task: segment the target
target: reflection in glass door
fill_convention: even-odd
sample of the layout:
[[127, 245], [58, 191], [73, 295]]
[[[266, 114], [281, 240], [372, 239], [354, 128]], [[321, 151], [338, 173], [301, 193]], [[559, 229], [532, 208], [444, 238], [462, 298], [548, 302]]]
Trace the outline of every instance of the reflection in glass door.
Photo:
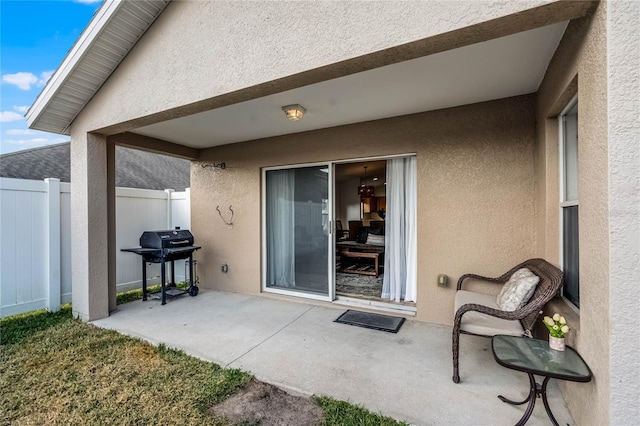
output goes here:
[[330, 255], [329, 246], [331, 235], [330, 231], [329, 184], [329, 167], [325, 165], [265, 171], [264, 211], [265, 247], [265, 288], [270, 291], [285, 293], [301, 293], [310, 297], [332, 300], [329, 270]]

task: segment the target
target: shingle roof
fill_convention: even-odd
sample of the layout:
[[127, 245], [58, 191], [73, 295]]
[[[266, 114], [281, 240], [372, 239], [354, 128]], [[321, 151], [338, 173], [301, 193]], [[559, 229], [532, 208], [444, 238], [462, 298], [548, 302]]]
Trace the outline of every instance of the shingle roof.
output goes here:
[[[183, 159], [117, 146], [116, 151], [116, 186], [147, 189], [174, 189], [181, 192], [190, 185], [190, 162]], [[48, 178], [57, 178], [64, 182], [70, 182], [70, 142], [58, 144], [0, 155], [0, 177], [37, 180]]]

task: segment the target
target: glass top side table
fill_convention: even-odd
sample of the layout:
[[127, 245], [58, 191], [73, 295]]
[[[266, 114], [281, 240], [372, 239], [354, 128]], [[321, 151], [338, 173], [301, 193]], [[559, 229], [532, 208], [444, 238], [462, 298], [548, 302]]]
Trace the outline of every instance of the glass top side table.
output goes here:
[[[548, 382], [551, 378], [570, 381], [583, 382], [590, 382], [592, 375], [590, 369], [579, 354], [572, 348], [567, 346], [564, 352], [550, 349], [547, 341], [522, 337], [502, 335], [492, 337], [492, 349], [495, 360], [498, 364], [510, 369], [527, 373], [529, 377], [530, 386], [529, 395], [524, 401], [515, 402], [502, 396], [498, 396], [501, 401], [515, 405], [529, 404], [525, 413], [515, 426], [521, 426], [525, 424], [531, 415], [537, 397], [541, 397], [546, 411], [553, 424], [559, 426], [550, 409], [546, 395], [546, 389]], [[543, 376], [543, 381], [541, 385], [536, 383], [534, 375]]]

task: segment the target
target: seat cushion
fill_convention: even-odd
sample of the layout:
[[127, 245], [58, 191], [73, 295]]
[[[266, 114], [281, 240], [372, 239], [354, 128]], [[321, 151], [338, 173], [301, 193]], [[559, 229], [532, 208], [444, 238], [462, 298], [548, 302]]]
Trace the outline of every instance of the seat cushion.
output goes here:
[[[497, 334], [505, 334], [509, 335], [520, 336], [524, 334], [523, 328], [518, 320], [505, 320], [475, 311], [468, 311], [463, 315], [460, 328], [461, 330], [469, 333], [487, 336], [493, 336]], [[456, 293], [454, 308], [456, 312], [463, 305], [473, 303], [499, 310], [501, 310], [497, 305], [495, 296], [489, 295], [459, 289]]]

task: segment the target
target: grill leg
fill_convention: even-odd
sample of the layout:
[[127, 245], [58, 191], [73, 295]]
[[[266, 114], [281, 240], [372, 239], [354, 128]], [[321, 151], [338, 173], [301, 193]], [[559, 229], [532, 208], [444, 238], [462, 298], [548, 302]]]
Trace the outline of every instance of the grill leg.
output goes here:
[[165, 278], [166, 270], [166, 266], [164, 258], [161, 261], [161, 304], [164, 305], [166, 304], [166, 276]]
[[146, 269], [147, 265], [145, 261], [144, 257], [142, 257], [142, 283], [143, 299], [141, 300], [146, 301], [147, 299], [147, 278]]
[[171, 282], [169, 283], [169, 287], [176, 287], [175, 272], [175, 264], [173, 259], [171, 262]]
[[197, 285], [196, 286], [197, 283], [194, 278], [194, 263], [192, 255], [190, 255], [188, 260], [189, 278], [189, 288], [188, 292], [190, 296], [194, 297], [198, 295], [199, 289]]

